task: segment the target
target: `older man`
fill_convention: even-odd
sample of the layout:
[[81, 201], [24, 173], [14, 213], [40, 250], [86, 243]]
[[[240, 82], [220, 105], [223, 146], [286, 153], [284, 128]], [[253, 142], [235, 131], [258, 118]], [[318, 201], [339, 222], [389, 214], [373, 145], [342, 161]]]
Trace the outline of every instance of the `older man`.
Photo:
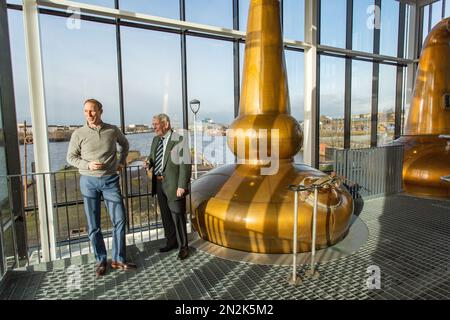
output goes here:
[[146, 165], [148, 169], [153, 168], [152, 177], [152, 195], [157, 194], [166, 240], [166, 245], [158, 250], [161, 252], [166, 252], [174, 249], [179, 248], [178, 258], [182, 260], [188, 257], [189, 254], [186, 225], [186, 201], [185, 197], [187, 193], [191, 175], [190, 154], [182, 154], [187, 140], [183, 141], [183, 137], [171, 130], [170, 119], [166, 114], [161, 114], [153, 117], [152, 125], [156, 135], [153, 140], [149, 157], [147, 158]]
[[[95, 99], [87, 99], [84, 104], [84, 113], [87, 123], [82, 127], [74, 131], [71, 137], [67, 158], [68, 163], [78, 168], [80, 173], [80, 189], [83, 196], [85, 213], [87, 218], [89, 237], [93, 245], [95, 257], [98, 263], [95, 271], [97, 276], [103, 276], [107, 268], [107, 254], [101, 228], [101, 195], [104, 199], [112, 222], [113, 230], [112, 259], [111, 268], [116, 269], [135, 269], [136, 265], [126, 261], [125, 231], [126, 217], [120, 188], [118, 171], [124, 166], [129, 149], [129, 143], [121, 131], [116, 126], [102, 122], [103, 105]], [[117, 156], [117, 143], [121, 148], [120, 157]]]

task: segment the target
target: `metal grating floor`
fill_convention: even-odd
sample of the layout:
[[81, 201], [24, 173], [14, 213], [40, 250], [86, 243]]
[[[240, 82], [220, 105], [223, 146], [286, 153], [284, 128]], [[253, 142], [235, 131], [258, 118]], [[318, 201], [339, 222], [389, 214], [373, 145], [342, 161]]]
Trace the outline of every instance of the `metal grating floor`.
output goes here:
[[[403, 195], [397, 195], [366, 201], [359, 216], [369, 228], [369, 238], [356, 254], [319, 265], [320, 279], [303, 278], [303, 284], [296, 287], [289, 285], [286, 280], [293, 268], [286, 266], [274, 266], [228, 261], [192, 248], [191, 256], [185, 261], [176, 260], [177, 251], [160, 254], [156, 250], [162, 243], [154, 242], [128, 248], [129, 257], [139, 266], [135, 273], [109, 269], [106, 276], [96, 279], [94, 272], [95, 262], [92, 255], [88, 255], [8, 272], [0, 287], [0, 299], [122, 299], [126, 300], [167, 299], [199, 300], [210, 299], [351, 299], [450, 299], [450, 201], [426, 200]], [[381, 289], [368, 289], [366, 282], [369, 276], [368, 266], [379, 266], [381, 273]], [[299, 266], [299, 274], [302, 278], [308, 266]]]

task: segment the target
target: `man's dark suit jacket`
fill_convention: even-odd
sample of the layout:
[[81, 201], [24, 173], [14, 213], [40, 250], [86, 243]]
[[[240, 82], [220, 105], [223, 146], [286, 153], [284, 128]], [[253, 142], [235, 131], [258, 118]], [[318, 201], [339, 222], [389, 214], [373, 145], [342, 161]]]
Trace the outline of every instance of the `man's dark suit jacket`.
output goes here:
[[[163, 164], [162, 173], [164, 178], [162, 184], [164, 190], [167, 197], [168, 201], [174, 201], [181, 198], [177, 197], [176, 192], [178, 188], [186, 189], [185, 196], [188, 192], [191, 174], [191, 165], [189, 148], [187, 142], [184, 141], [182, 136], [172, 131], [165, 150]], [[147, 160], [149, 164], [149, 169], [155, 167], [156, 150], [160, 138], [156, 135], [152, 142], [150, 155]], [[156, 195], [156, 179], [154, 169], [152, 175], [152, 195]], [[189, 153], [183, 157], [183, 151]]]

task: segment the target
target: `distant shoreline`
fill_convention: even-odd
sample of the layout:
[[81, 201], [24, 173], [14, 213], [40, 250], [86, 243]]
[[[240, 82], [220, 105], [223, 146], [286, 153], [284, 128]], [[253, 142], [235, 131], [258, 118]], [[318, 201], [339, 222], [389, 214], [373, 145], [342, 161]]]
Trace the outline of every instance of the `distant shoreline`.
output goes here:
[[[76, 130], [56, 130], [52, 132], [48, 132], [48, 138], [49, 142], [65, 142], [70, 141], [70, 140], [72, 133]], [[141, 131], [127, 131], [126, 130], [125, 135], [132, 135], [139, 134], [152, 133], [155, 131], [151, 130], [143, 130]], [[28, 140], [27, 144], [32, 144], [33, 142], [33, 135], [31, 129], [27, 135], [27, 140]], [[24, 146], [24, 137], [23, 132], [19, 132], [18, 135], [19, 144]], [[2, 141], [0, 139], [0, 145]]]

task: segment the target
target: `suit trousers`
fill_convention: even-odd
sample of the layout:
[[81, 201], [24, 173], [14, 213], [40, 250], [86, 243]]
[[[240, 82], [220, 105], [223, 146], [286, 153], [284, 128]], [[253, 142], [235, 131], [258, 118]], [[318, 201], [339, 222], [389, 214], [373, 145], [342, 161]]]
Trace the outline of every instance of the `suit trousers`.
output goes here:
[[166, 245], [170, 247], [178, 245], [179, 249], [188, 247], [187, 231], [186, 222], [186, 198], [184, 197], [174, 201], [168, 201], [161, 181], [157, 180], [156, 186], [157, 196], [163, 224], [164, 231], [167, 243]]

